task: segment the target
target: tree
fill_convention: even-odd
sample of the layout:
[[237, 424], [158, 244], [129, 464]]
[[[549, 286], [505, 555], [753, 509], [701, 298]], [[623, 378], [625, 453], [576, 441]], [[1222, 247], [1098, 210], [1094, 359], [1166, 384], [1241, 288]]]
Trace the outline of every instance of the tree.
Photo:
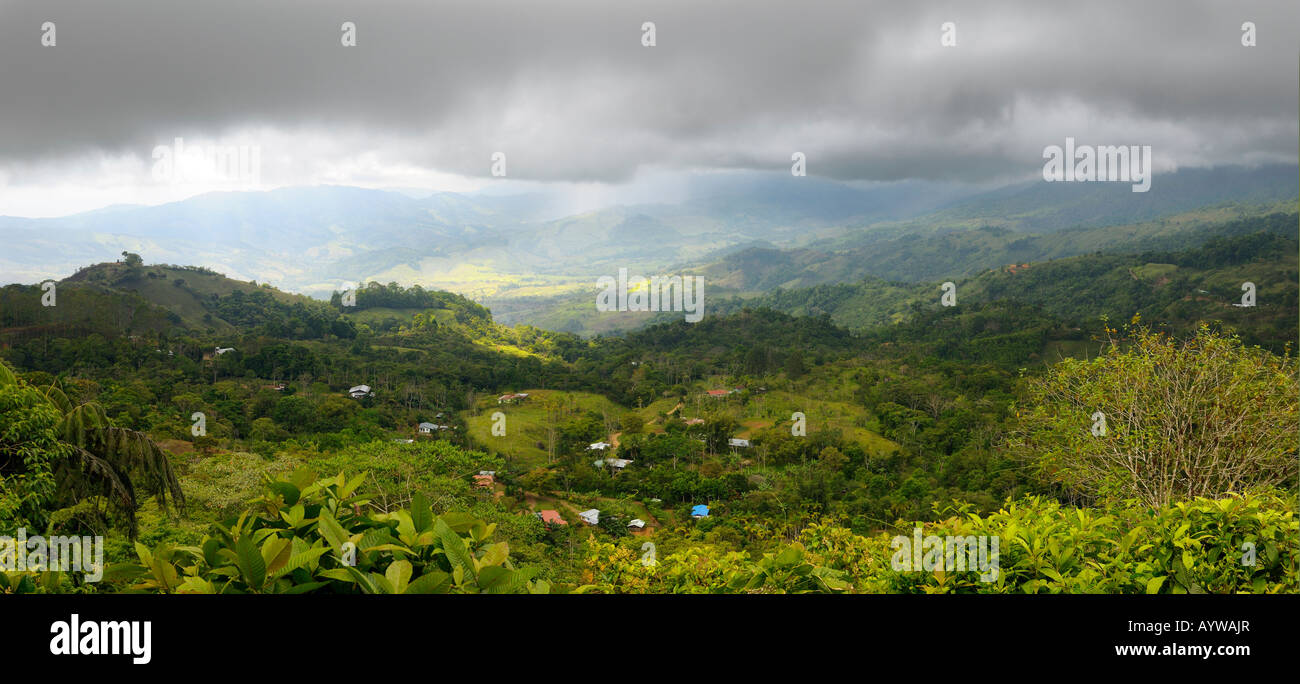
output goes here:
[[542, 467], [537, 467], [525, 474], [521, 478], [521, 482], [525, 489], [537, 493], [545, 493], [553, 489], [555, 480], [554, 473], [549, 469]]
[[302, 432], [309, 431], [316, 416], [316, 408], [309, 399], [297, 396], [286, 396], [279, 399], [271, 412], [271, 417], [278, 424], [293, 432]]
[[1262, 486], [1282, 486], [1295, 481], [1298, 469], [1295, 427], [1300, 407], [1300, 390], [1295, 359], [1244, 346], [1238, 338], [1215, 333], [1203, 326], [1194, 336], [1182, 342], [1138, 327], [1124, 346], [1113, 340], [1101, 357], [1084, 361], [1068, 359], [1053, 366], [1045, 376], [1030, 381], [1026, 399], [1011, 441], [1047, 478], [1088, 499], [1137, 499], [1153, 507], [1200, 496], [1220, 497]]
[[637, 434], [642, 432], [644, 428], [644, 420], [640, 415], [633, 412], [627, 412], [622, 417], [620, 422], [623, 432], [627, 434]]
[[72, 457], [70, 447], [59, 440], [61, 413], [34, 388], [17, 382], [4, 364], [0, 363], [0, 471], [0, 520], [12, 521], [15, 526], [30, 526], [42, 529], [47, 521], [48, 507], [57, 489], [54, 469], [56, 461]]
[[166, 453], [144, 433], [113, 426], [101, 406], [92, 402], [74, 405], [56, 385], [40, 391], [15, 376], [5, 364], [0, 363], [0, 410], [0, 509], [12, 508], [26, 521], [42, 528], [51, 512], [94, 498], [96, 516], [107, 517], [98, 503], [110, 509], [134, 538], [139, 500], [137, 490], [155, 497], [163, 511], [169, 510], [169, 502], [183, 509], [185, 497]]
[[727, 446], [729, 440], [740, 426], [736, 420], [726, 415], [717, 415], [707, 418], [705, 423], [701, 426], [707, 448], [711, 453], [715, 453]]
[[620, 537], [629, 535], [627, 527], [627, 519], [622, 516], [610, 513], [602, 513], [597, 525], [613, 537]]
[[787, 376], [791, 379], [800, 379], [806, 372], [801, 350], [794, 349], [787, 355], [785, 369]]
[[849, 459], [838, 449], [833, 446], [827, 446], [820, 451], [818, 460], [823, 469], [829, 474], [839, 473], [849, 464]]

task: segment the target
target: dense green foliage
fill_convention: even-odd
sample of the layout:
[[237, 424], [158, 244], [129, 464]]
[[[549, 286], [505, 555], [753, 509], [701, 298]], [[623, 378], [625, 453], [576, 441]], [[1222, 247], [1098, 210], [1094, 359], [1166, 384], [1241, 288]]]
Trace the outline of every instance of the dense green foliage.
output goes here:
[[[60, 517], [66, 527], [72, 520], [89, 530], [104, 529], [111, 513], [134, 536], [141, 495], [152, 495], [165, 510], [169, 500], [183, 507], [185, 499], [169, 458], [146, 434], [114, 426], [97, 403], [73, 404], [56, 385], [40, 391], [17, 377], [1, 362], [0, 367], [0, 442], [0, 519], [44, 530], [55, 513], [71, 512]], [[77, 505], [91, 498], [96, 505], [84, 507]]]
[[[1085, 339], [1099, 319], [1126, 320], [1137, 314], [1154, 327], [1189, 335], [1201, 321], [1232, 328], [1247, 342], [1281, 353], [1287, 343], [1295, 344], [1300, 305], [1295, 284], [1300, 277], [1297, 264], [1296, 214], [1272, 214], [1215, 226], [1208, 239], [1197, 247], [1176, 249], [1165, 241], [1162, 249], [1130, 253], [1101, 253], [984, 269], [968, 278], [955, 278], [957, 307], [940, 307], [940, 283], [903, 283], [867, 278], [858, 282], [820, 285], [808, 288], [774, 290], [755, 297], [713, 303], [712, 310], [726, 313], [744, 307], [765, 307], [800, 315], [830, 317], [836, 324], [874, 334], [897, 322], [914, 332], [906, 339], [930, 342], [940, 337], [929, 330], [932, 321], [965, 317], [968, 311], [982, 318], [976, 328], [989, 324], [989, 317], [999, 318], [983, 337], [1037, 335], [1043, 339]], [[1238, 307], [1244, 282], [1253, 282], [1259, 290], [1256, 307]]]
[[581, 591], [612, 593], [798, 593], [803, 592], [920, 593], [1294, 593], [1300, 580], [1300, 525], [1292, 499], [1267, 495], [1186, 501], [1157, 511], [1127, 501], [1100, 509], [1074, 509], [1036, 497], [1009, 504], [986, 516], [964, 513], [922, 524], [924, 535], [967, 537], [999, 536], [999, 577], [986, 583], [973, 571], [902, 572], [891, 565], [895, 551], [889, 535], [861, 536], [834, 524], [814, 523], [800, 532], [796, 541], [762, 554], [726, 551], [707, 545], [693, 545], [655, 558], [654, 565], [644, 563], [635, 543], [591, 542]]
[[340, 311], [362, 311], [374, 308], [409, 309], [426, 310], [448, 310], [456, 320], [465, 323], [472, 319], [485, 320], [490, 319], [490, 313], [483, 307], [463, 297], [445, 291], [425, 290], [417, 284], [409, 288], [404, 288], [395, 283], [390, 283], [386, 286], [375, 282], [370, 282], [356, 289], [354, 302], [344, 305], [344, 293], [336, 292], [332, 294], [330, 303]]
[[1087, 361], [1066, 359], [1029, 382], [1025, 405], [1012, 441], [1024, 457], [1047, 476], [1086, 498], [1134, 498], [1152, 506], [1166, 506], [1179, 499], [1293, 484], [1300, 469], [1295, 427], [1300, 415], [1300, 391], [1295, 360], [1244, 347], [1238, 339], [1219, 336], [1204, 328], [1183, 343], [1138, 327], [1128, 345], [1113, 340], [1102, 355]]
[[298, 470], [290, 479], [269, 481], [264, 495], [236, 519], [219, 525], [195, 547], [158, 546], [152, 550], [137, 542], [138, 564], [129, 563], [108, 568], [109, 576], [134, 580], [133, 590], [168, 593], [307, 593], [312, 592], [384, 594], [449, 593], [546, 593], [548, 583], [530, 581], [531, 572], [513, 568], [507, 543], [490, 541], [496, 526], [454, 512], [435, 517], [424, 495], [416, 493], [409, 506], [386, 513], [359, 513], [370, 501], [356, 492], [366, 475], [348, 480], [344, 475], [318, 480], [312, 472]]
[[[1078, 257], [991, 271], [958, 283], [958, 306], [939, 306], [937, 286], [865, 282], [780, 292], [712, 309], [699, 324], [673, 320], [618, 337], [591, 338], [495, 323], [487, 310], [459, 295], [368, 283], [355, 304], [318, 302], [200, 270], [127, 262], [87, 268], [58, 285], [58, 306], [41, 306], [39, 287], [6, 286], [0, 294], [0, 529], [105, 532], [113, 577], [95, 587], [33, 573], [0, 579], [0, 591], [401, 592], [410, 591], [699, 592], [994, 592], [1295, 591], [1296, 363], [1287, 350], [1296, 337], [1296, 241], [1267, 218], [1222, 228], [1192, 249]], [[999, 535], [1002, 575], [996, 580], [892, 568], [890, 540], [918, 526], [939, 535]], [[1245, 280], [1258, 284], [1258, 307], [1228, 307]], [[1105, 438], [1089, 431], [1096, 411], [1108, 416]], [[1120, 336], [1108, 319], [1149, 325]], [[356, 566], [342, 563], [343, 542], [357, 544]], [[865, 323], [856, 332], [843, 325], [845, 315]], [[600, 512], [595, 525], [578, 518], [592, 508]], [[306, 472], [353, 474], [316, 480]], [[1253, 544], [1255, 565], [1239, 564]]]

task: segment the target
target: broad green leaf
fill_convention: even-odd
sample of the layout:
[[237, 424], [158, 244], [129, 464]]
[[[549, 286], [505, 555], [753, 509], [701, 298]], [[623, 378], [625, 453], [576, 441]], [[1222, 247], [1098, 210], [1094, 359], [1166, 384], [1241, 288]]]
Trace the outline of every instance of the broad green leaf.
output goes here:
[[238, 559], [238, 567], [246, 583], [255, 590], [261, 589], [265, 581], [266, 571], [266, 564], [259, 549], [255, 546], [251, 535], [242, 535], [236, 543], [236, 551]]
[[279, 495], [283, 498], [285, 505], [292, 506], [298, 502], [300, 495], [299, 488], [290, 483], [285, 481], [273, 481], [267, 484], [268, 489]]
[[385, 574], [386, 579], [391, 586], [391, 594], [400, 594], [405, 593], [413, 570], [410, 562], [405, 560], [398, 560], [390, 564]]
[[292, 542], [288, 539], [277, 537], [267, 537], [261, 548], [261, 554], [267, 571], [271, 576], [275, 576], [277, 570], [287, 563], [292, 554]]
[[486, 567], [503, 565], [508, 559], [509, 552], [507, 542], [499, 542], [489, 547], [476, 564], [479, 569]]
[[450, 574], [437, 570], [431, 570], [412, 581], [407, 587], [405, 593], [410, 594], [441, 594], [448, 593], [452, 585], [452, 578]]
[[435, 529], [442, 544], [443, 550], [454, 568], [464, 571], [474, 571], [474, 562], [462, 539], [449, 527], [444, 518], [440, 518], [435, 524]]
[[277, 569], [272, 571], [272, 577], [277, 577], [302, 567], [314, 566], [315, 563], [321, 556], [330, 551], [329, 547], [318, 547], [299, 553], [293, 554], [284, 565]]
[[347, 541], [349, 536], [330, 512], [322, 509], [318, 521], [318, 529], [334, 550], [341, 551], [343, 544]]
[[414, 528], [418, 532], [422, 532], [429, 528], [433, 520], [433, 516], [430, 504], [424, 494], [420, 492], [416, 492], [412, 498], [410, 509], [411, 514], [411, 518]]
[[481, 590], [486, 593], [505, 593], [510, 576], [512, 571], [498, 566], [484, 567], [478, 574], [478, 585]]

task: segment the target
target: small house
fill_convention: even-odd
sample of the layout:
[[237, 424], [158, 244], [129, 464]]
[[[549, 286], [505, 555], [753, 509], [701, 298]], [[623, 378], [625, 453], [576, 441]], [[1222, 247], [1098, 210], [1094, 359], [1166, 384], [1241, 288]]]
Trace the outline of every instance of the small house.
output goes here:
[[692, 518], [698, 519], [710, 516], [709, 515], [709, 509], [707, 505], [700, 504], [692, 506]]
[[634, 519], [628, 522], [627, 527], [635, 529], [643, 529], [645, 526], [645, 522], [640, 519]]
[[435, 424], [427, 422], [421, 422], [418, 426], [418, 430], [420, 434], [431, 434], [439, 428], [439, 426]]
[[685, 420], [684, 424], [688, 426], [701, 425], [705, 423], [705, 420], [702, 418], [691, 418]]
[[544, 524], [553, 525], [567, 525], [567, 521], [564, 520], [556, 510], [547, 509], [541, 511], [536, 514], [542, 521]]
[[374, 395], [369, 385], [363, 385], [351, 387], [348, 391], [349, 396], [354, 399], [358, 399]]
[[599, 522], [599, 510], [594, 508], [582, 512], [579, 514], [581, 519], [586, 523], [590, 525], [597, 525]]
[[732, 438], [728, 440], [728, 446], [732, 448], [747, 448], [751, 446], [749, 440], [745, 439]]
[[210, 361], [215, 359], [215, 357], [236, 350], [232, 347], [227, 348], [215, 347], [213, 351], [206, 351], [202, 353], [202, 361]]
[[608, 443], [602, 442], [591, 443], [587, 449], [588, 450], [603, 451], [607, 449], [612, 445]]
[[605, 464], [608, 465], [617, 470], [621, 470], [629, 465], [633, 461], [630, 459], [610, 458], [605, 460]]
[[707, 395], [711, 397], [719, 398], [728, 396], [731, 393], [727, 390], [723, 389], [717, 389], [715, 390], [708, 390]]
[[488, 489], [492, 489], [495, 483], [493, 475], [478, 474], [473, 476], [474, 482], [476, 486]]

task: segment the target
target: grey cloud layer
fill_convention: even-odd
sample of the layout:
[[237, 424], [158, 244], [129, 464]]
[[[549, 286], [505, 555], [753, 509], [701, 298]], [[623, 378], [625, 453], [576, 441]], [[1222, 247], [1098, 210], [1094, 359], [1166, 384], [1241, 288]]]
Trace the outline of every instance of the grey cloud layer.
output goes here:
[[[378, 149], [391, 161], [473, 176], [487, 175], [492, 151], [507, 152], [511, 177], [544, 180], [622, 180], [642, 165], [690, 168], [782, 168], [796, 149], [808, 154], [810, 173], [847, 179], [966, 178], [1033, 172], [1044, 146], [1071, 136], [1105, 143], [1152, 144], [1163, 164], [1190, 165], [1295, 160], [1298, 143], [1296, 50], [1300, 49], [1300, 2], [931, 3], [674, 1], [306, 2], [302, 1], [144, 2], [0, 2], [0, 170], [61, 163], [95, 151], [141, 155], [177, 135], [198, 136], [257, 129], [331, 136], [329, 150], [289, 150], [294, 158]], [[58, 48], [41, 48], [38, 27], [47, 19], [57, 22]], [[339, 25], [347, 19], [358, 24], [358, 48], [341, 48]], [[939, 25], [957, 22], [958, 47], [939, 47]], [[1259, 46], [1242, 48], [1240, 24], [1257, 23]], [[642, 21], [656, 22], [658, 46], [640, 44]]]

